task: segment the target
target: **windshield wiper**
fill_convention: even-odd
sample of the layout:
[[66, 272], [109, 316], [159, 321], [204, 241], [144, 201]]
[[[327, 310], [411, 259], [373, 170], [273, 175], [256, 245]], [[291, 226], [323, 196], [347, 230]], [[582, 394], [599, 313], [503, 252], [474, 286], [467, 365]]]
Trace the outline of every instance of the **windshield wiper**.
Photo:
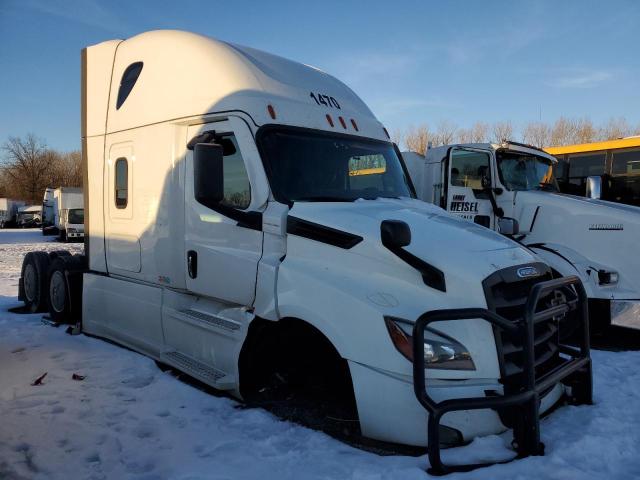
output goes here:
[[557, 190], [556, 186], [552, 183], [545, 182], [541, 182], [537, 188], [537, 189], [541, 190], [550, 191], [555, 191]]

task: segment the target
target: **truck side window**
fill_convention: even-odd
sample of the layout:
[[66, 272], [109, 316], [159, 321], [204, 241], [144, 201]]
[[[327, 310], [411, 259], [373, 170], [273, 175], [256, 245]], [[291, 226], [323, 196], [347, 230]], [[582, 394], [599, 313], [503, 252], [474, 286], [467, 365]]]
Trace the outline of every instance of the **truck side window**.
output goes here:
[[636, 175], [640, 174], [640, 150], [630, 150], [626, 151], [613, 151], [612, 175]]
[[127, 67], [127, 68], [124, 72], [121, 80], [117, 98], [116, 109], [117, 110], [121, 107], [129, 95], [133, 88], [142, 70], [143, 62], [135, 62]]
[[224, 145], [224, 199], [221, 203], [227, 206], [240, 209], [245, 209], [249, 206], [251, 199], [249, 179], [241, 153], [234, 135], [226, 135], [222, 138], [233, 145]]
[[451, 185], [454, 186], [466, 187], [474, 189], [482, 189], [482, 178], [490, 175], [490, 158], [488, 153], [464, 150], [454, 150], [452, 154], [451, 167]]
[[118, 158], [115, 163], [115, 204], [117, 209], [123, 209], [127, 207], [128, 201], [128, 163], [126, 158]]

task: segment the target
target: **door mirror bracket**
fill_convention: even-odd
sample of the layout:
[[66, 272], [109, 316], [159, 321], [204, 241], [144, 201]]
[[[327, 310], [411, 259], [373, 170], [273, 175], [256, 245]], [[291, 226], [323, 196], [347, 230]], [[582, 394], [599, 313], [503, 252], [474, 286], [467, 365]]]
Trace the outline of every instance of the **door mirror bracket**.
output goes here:
[[509, 236], [517, 235], [519, 232], [519, 223], [516, 219], [509, 217], [503, 217], [498, 219], [498, 229], [501, 234]]

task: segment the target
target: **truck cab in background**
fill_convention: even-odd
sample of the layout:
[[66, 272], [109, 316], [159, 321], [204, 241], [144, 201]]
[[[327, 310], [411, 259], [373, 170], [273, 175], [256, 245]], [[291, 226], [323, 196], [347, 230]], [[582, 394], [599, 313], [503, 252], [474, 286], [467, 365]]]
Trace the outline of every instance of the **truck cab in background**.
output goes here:
[[59, 233], [56, 224], [55, 214], [54, 193], [55, 189], [51, 187], [47, 187], [43, 196], [42, 213], [42, 231], [43, 235], [54, 235]]
[[403, 156], [417, 190], [419, 198], [439, 206], [458, 217], [500, 232], [514, 238], [535, 253], [553, 268], [557, 275], [576, 275], [580, 277], [589, 297], [592, 326], [599, 331], [611, 323], [640, 329], [640, 261], [635, 253], [640, 232], [640, 208], [560, 193], [553, 169], [557, 161], [553, 156], [537, 148], [512, 142], [505, 142], [498, 144], [456, 144], [427, 149], [426, 156], [404, 151]]
[[52, 197], [53, 225], [59, 236], [60, 240], [67, 242], [76, 241], [83, 241], [84, 237], [84, 197], [82, 188], [68, 187], [60, 187], [52, 191]]

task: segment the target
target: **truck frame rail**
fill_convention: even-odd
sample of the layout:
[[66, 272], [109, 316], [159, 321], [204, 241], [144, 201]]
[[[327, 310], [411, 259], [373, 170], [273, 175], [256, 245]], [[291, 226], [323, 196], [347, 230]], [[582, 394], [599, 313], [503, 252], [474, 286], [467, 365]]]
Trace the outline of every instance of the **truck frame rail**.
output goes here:
[[[540, 414], [539, 409], [541, 397], [558, 382], [564, 381], [571, 385], [571, 399], [574, 404], [592, 404], [592, 380], [587, 298], [584, 288], [577, 277], [571, 276], [537, 283], [530, 291], [522, 320], [514, 322], [484, 308], [451, 309], [430, 311], [418, 317], [413, 329], [413, 377], [415, 394], [419, 402], [428, 412], [428, 454], [430, 465], [428, 473], [435, 475], [443, 475], [454, 472], [465, 472], [499, 463], [507, 463], [515, 459], [544, 454], [544, 445], [540, 440]], [[506, 395], [483, 397], [452, 399], [436, 402], [428, 395], [425, 375], [424, 346], [424, 330], [432, 322], [473, 319], [480, 318], [490, 323], [496, 328], [523, 339], [523, 370], [521, 385], [517, 392]], [[440, 421], [445, 414], [454, 411], [474, 410], [493, 409], [499, 412], [511, 409], [518, 413], [513, 429], [513, 445], [517, 453], [516, 458], [506, 461], [456, 465], [443, 465], [440, 452]], [[537, 379], [535, 370], [534, 327], [537, 322], [559, 317], [574, 310], [578, 316], [577, 346], [560, 345], [562, 363]], [[578, 299], [537, 311], [538, 304], [544, 296], [560, 288], [574, 288]]]

